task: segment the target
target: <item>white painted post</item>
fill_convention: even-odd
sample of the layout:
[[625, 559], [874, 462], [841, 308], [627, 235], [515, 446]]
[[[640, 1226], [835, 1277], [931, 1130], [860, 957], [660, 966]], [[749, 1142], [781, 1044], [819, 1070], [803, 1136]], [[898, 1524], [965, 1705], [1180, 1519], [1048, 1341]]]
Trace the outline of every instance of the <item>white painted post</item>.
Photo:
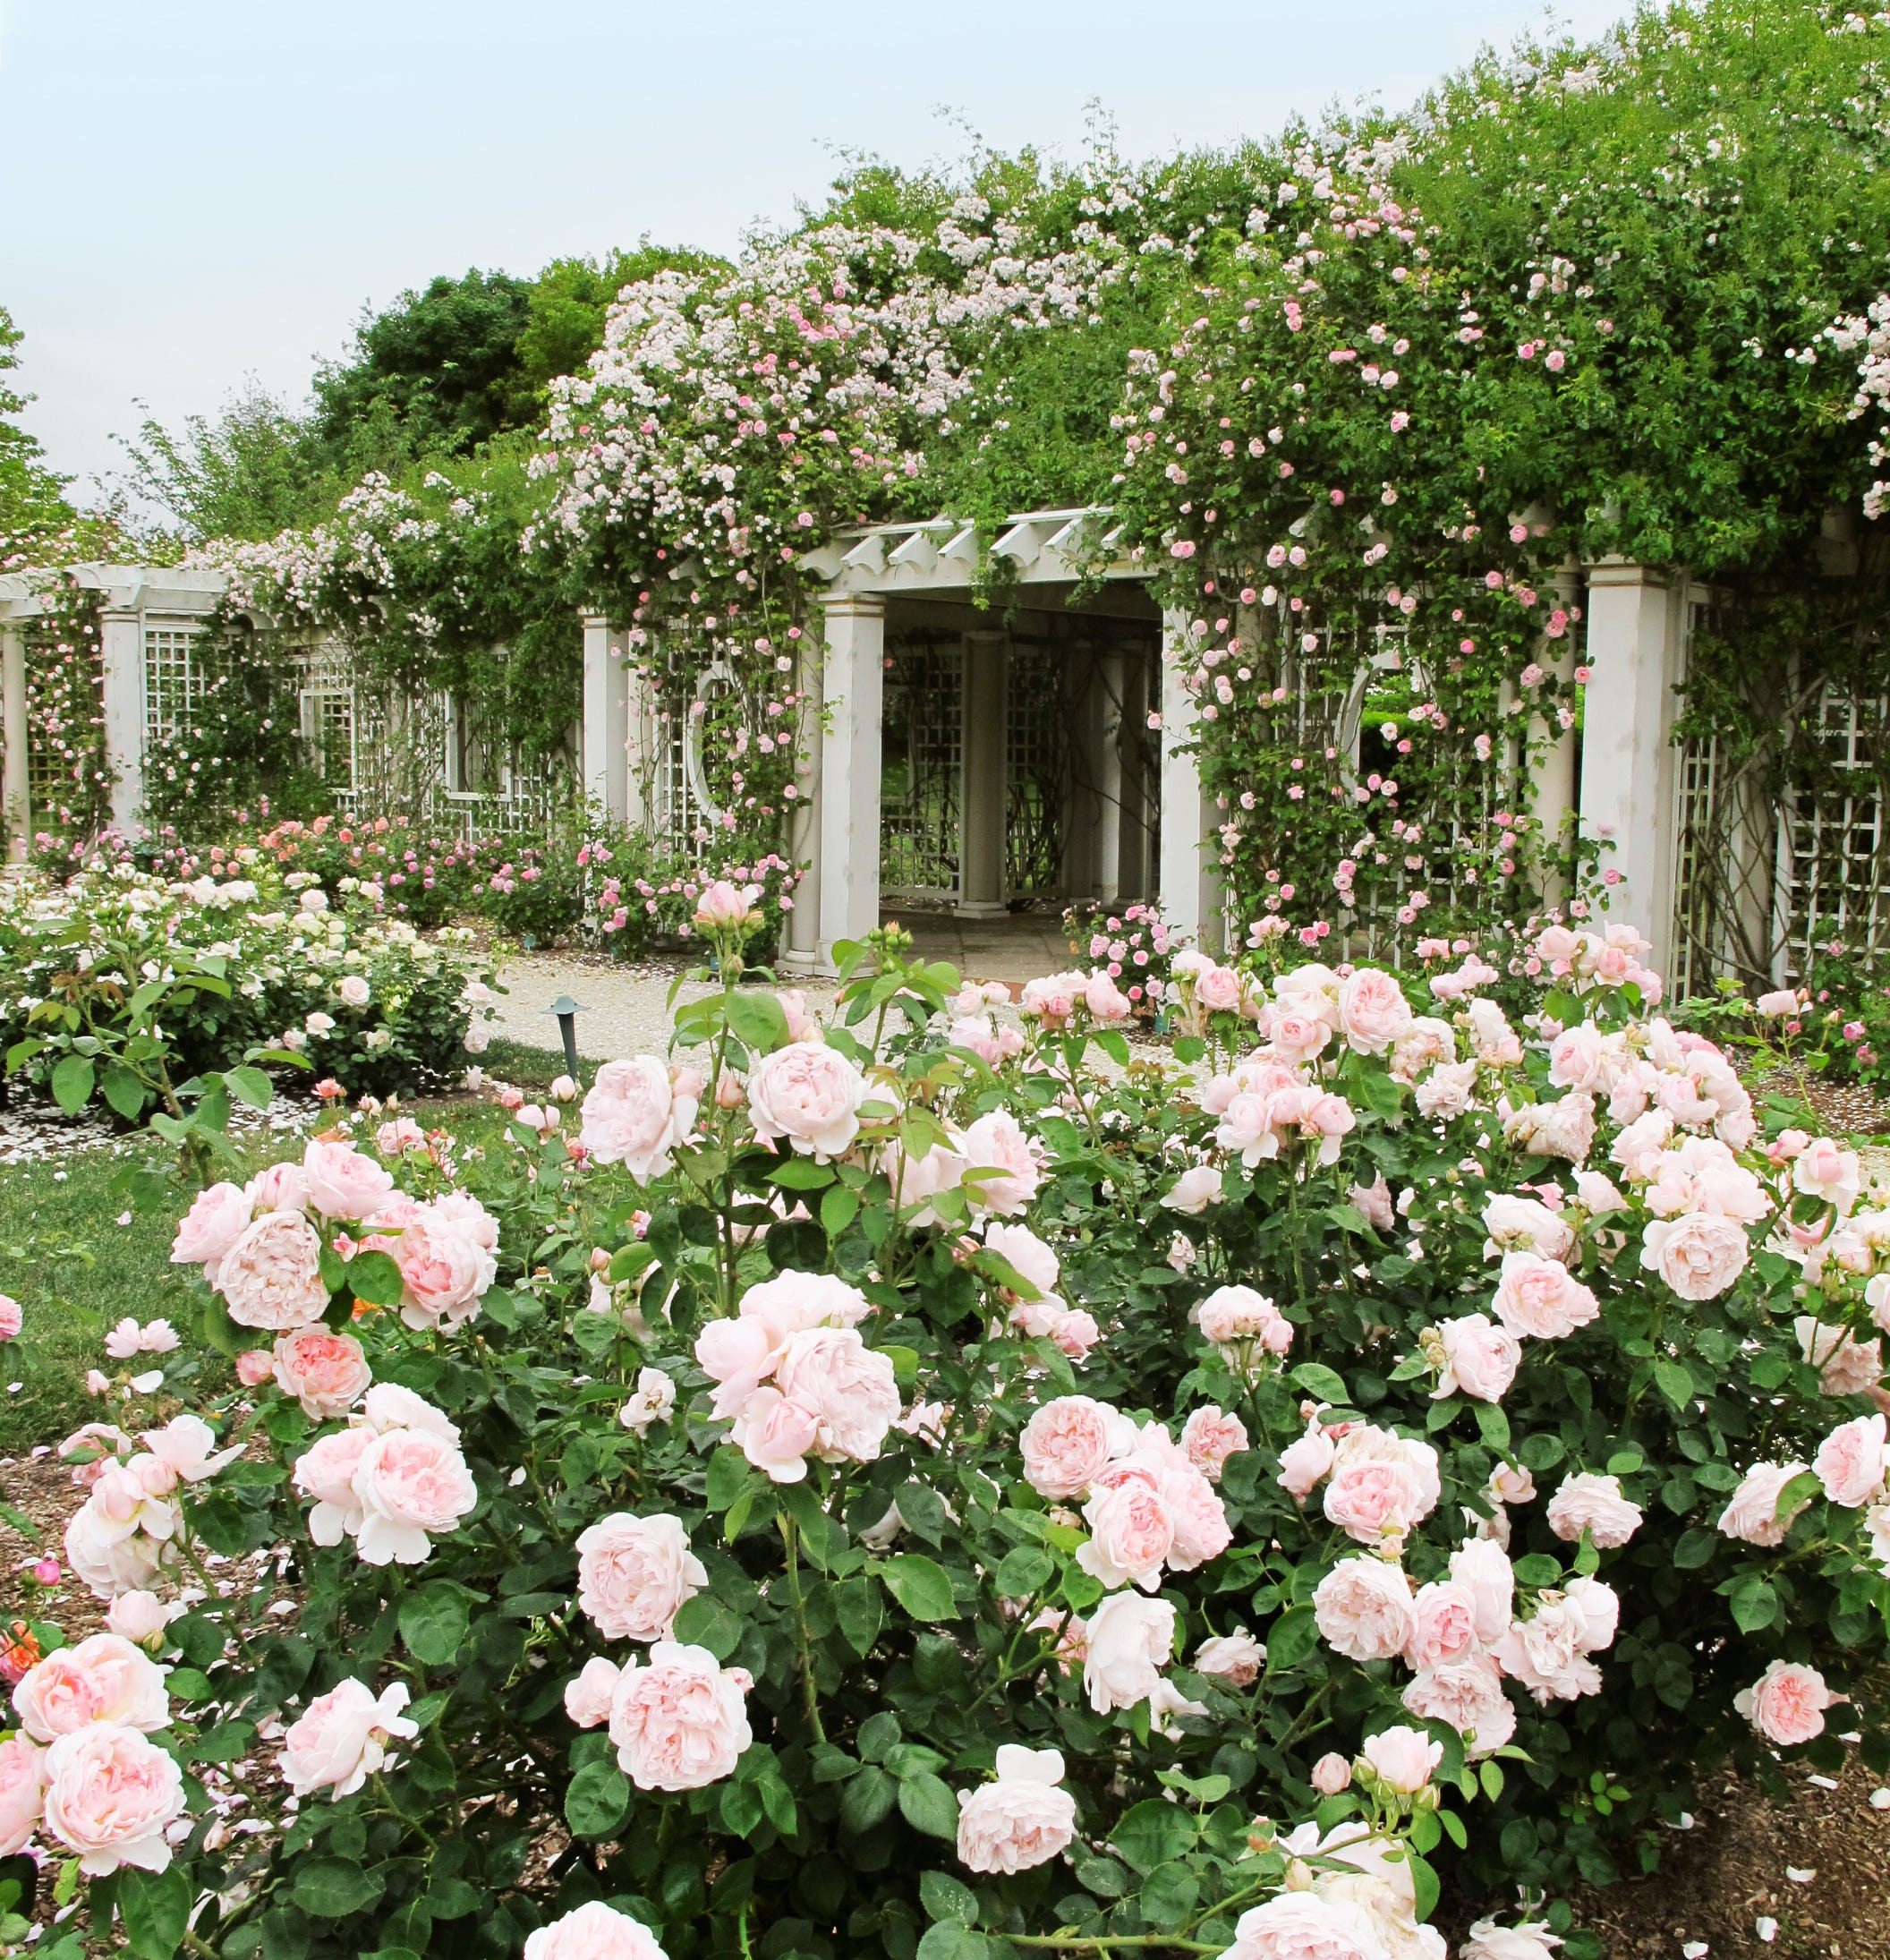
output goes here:
[[113, 824], [129, 835], [137, 831], [144, 799], [143, 759], [145, 728], [145, 665], [141, 614], [107, 609], [99, 615], [103, 677], [102, 708], [107, 765], [115, 774], [110, 799]]
[[861, 939], [879, 925], [881, 745], [883, 695], [884, 603], [874, 596], [839, 593], [824, 600], [826, 660], [824, 691], [828, 720], [822, 748], [820, 841], [821, 880], [818, 962], [823, 970], [832, 970], [835, 943]]
[[611, 822], [626, 823], [629, 817], [627, 742], [629, 689], [620, 635], [612, 632], [607, 617], [587, 613], [583, 618], [583, 690], [582, 770], [586, 798], [601, 806]]
[[1212, 805], [1203, 790], [1195, 754], [1177, 752], [1194, 738], [1197, 719], [1195, 701], [1181, 683], [1193, 662], [1187, 637], [1188, 614], [1171, 609], [1164, 612], [1162, 704], [1160, 886], [1163, 916], [1207, 952], [1219, 952], [1224, 942], [1218, 848]]
[[1579, 814], [1583, 837], [1610, 845], [1602, 864], [1622, 874], [1611, 898], [1610, 916], [1630, 922], [1652, 942], [1651, 967], [1665, 975], [1673, 944], [1675, 754], [1671, 738], [1683, 650], [1684, 579], [1673, 583], [1646, 567], [1616, 560], [1590, 567], [1585, 662], [1593, 671], [1585, 699]]
[[[1539, 762], [1528, 790], [1530, 813], [1541, 826], [1545, 844], [1557, 848], [1567, 842], [1566, 831], [1578, 814], [1577, 737], [1574, 729], [1562, 729], [1558, 720], [1539, 715], [1532, 717], [1529, 739], [1538, 745]], [[1558, 640], [1545, 639], [1537, 659], [1566, 684], [1571, 679], [1576, 642], [1571, 630]], [[1553, 575], [1554, 604], [1565, 612], [1573, 607], [1579, 591], [1579, 569], [1572, 560]], [[1559, 880], [1550, 879], [1545, 896], [1555, 903], [1564, 895]]]
[[789, 916], [779, 964], [786, 969], [804, 973], [822, 971], [822, 849], [824, 649], [805, 633], [796, 643], [796, 771], [788, 829], [788, 855], [790, 861], [807, 866], [796, 891], [794, 908]]
[[0, 626], [0, 731], [4, 731], [4, 779], [0, 779], [0, 807], [4, 807], [8, 861], [22, 864], [28, 857], [30, 835], [30, 738], [27, 722], [24, 630], [17, 622]]
[[1096, 895], [1104, 905], [1113, 904], [1121, 894], [1123, 847], [1128, 812], [1125, 804], [1129, 780], [1123, 759], [1128, 709], [1125, 693], [1128, 661], [1123, 648], [1111, 643], [1095, 657], [1091, 685], [1100, 720], [1095, 772], [1098, 834], [1094, 864]]
[[980, 631], [964, 635], [961, 747], [959, 898], [955, 910], [962, 917], [1000, 916], [1008, 912], [1007, 831], [1009, 638], [1003, 632]]

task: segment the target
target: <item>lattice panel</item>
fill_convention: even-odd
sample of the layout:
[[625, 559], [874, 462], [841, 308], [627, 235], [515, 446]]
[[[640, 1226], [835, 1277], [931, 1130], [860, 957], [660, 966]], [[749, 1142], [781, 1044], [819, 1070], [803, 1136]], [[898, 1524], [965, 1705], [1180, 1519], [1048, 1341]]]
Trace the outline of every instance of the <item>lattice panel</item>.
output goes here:
[[1883, 697], [1856, 699], [1827, 686], [1820, 699], [1816, 732], [1828, 779], [1792, 785], [1784, 802], [1779, 853], [1779, 906], [1788, 976], [1805, 971], [1812, 945], [1840, 937], [1855, 949], [1877, 951], [1890, 933], [1890, 855], [1886, 850], [1883, 767], [1885, 729], [1890, 708]]
[[881, 886], [888, 897], [956, 897], [960, 879], [964, 684], [962, 647], [955, 637], [907, 641], [886, 659], [881, 729]]
[[1674, 933], [1668, 979], [1673, 999], [1683, 999], [1711, 989], [1714, 976], [1723, 966], [1723, 948], [1715, 944], [1715, 916], [1707, 871], [1718, 829], [1719, 750], [1716, 737], [1689, 740], [1678, 752], [1675, 782], [1673, 890], [1674, 895]]
[[1068, 733], [1070, 722], [1068, 655], [1058, 646], [1012, 641], [1009, 664], [1007, 746], [1007, 880], [1009, 895], [1060, 895], [1062, 887], [1063, 823], [1069, 783]]
[[144, 635], [146, 742], [149, 747], [171, 739], [187, 729], [192, 712], [201, 694], [201, 684], [191, 654], [197, 630], [187, 626], [146, 626]]

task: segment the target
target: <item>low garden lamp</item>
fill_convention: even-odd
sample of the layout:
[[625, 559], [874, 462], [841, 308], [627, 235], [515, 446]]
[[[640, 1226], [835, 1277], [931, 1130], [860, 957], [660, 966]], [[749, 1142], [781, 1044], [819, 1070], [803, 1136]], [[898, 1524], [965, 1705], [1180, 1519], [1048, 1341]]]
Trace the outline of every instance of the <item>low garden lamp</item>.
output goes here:
[[576, 1015], [584, 1010], [567, 994], [560, 994], [546, 1011], [558, 1018], [567, 1074], [575, 1081], [578, 1076], [578, 1055], [575, 1026]]

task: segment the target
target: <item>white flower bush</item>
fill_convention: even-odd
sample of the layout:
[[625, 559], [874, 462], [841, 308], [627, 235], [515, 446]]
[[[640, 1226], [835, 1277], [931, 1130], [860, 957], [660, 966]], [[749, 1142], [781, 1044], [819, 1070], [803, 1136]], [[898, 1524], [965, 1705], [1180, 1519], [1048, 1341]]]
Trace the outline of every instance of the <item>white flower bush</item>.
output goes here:
[[[1880, 1330], [1890, 1322], [1890, 1217], [1848, 1150], [1758, 1109], [1718, 1050], [1649, 1013], [1635, 943], [1545, 934], [1541, 979], [1511, 984], [1486, 961], [1414, 970], [1179, 963], [1173, 1053], [1132, 1051], [1113, 988], [1048, 984], [992, 1052], [960, 1036], [990, 1004], [886, 935], [859, 950], [830, 1023], [723, 966], [724, 990], [679, 1011], [675, 1052], [601, 1069], [574, 1138], [524, 1121], [484, 1160], [337, 1123], [292, 1161], [197, 1195], [176, 1238], [201, 1315], [156, 1385], [191, 1406], [164, 1427], [92, 1426], [64, 1448], [87, 1493], [66, 1546], [115, 1628], [68, 1649], [49, 1627], [0, 1747], [0, 1847], [31, 1846], [144, 1955], [753, 1955], [991, 1960], [1030, 1951], [1170, 1950], [1258, 1960], [1435, 1960], [1442, 1885], [1480, 1907], [1466, 1960], [1596, 1954], [1557, 1891], [1654, 1859], [1703, 1768], [1890, 1760], [1880, 1696], [1890, 1537]], [[235, 1385], [206, 1393], [198, 1346], [234, 1357]]]

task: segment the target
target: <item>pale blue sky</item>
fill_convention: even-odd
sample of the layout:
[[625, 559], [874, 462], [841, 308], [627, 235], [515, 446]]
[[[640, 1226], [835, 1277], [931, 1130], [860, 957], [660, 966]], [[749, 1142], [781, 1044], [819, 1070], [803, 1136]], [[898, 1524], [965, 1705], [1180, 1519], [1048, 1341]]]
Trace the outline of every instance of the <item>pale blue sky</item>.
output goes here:
[[[1366, 98], [1400, 106], [1486, 41], [1505, 45], [1545, 15], [1533, 0], [959, 0], [795, 6], [744, 0], [328, 0], [320, 6], [256, 0], [0, 0], [0, 298], [26, 333], [24, 385], [39, 396], [27, 416], [55, 466], [85, 480], [120, 463], [110, 435], [135, 429], [140, 397], [164, 420], [214, 410], [247, 371], [293, 400], [304, 397], [316, 358], [342, 351], [361, 309], [469, 264], [530, 274], [550, 257], [652, 238], [728, 251], [753, 220], [781, 221], [824, 189], [838, 146], [909, 165], [959, 152], [963, 139], [937, 112], [956, 112], [993, 146], [1080, 149], [1087, 101], [1100, 99], [1130, 157], [1274, 132], [1291, 113]], [[1560, 0], [1555, 17], [1585, 35], [1627, 13], [1631, 0]]]

